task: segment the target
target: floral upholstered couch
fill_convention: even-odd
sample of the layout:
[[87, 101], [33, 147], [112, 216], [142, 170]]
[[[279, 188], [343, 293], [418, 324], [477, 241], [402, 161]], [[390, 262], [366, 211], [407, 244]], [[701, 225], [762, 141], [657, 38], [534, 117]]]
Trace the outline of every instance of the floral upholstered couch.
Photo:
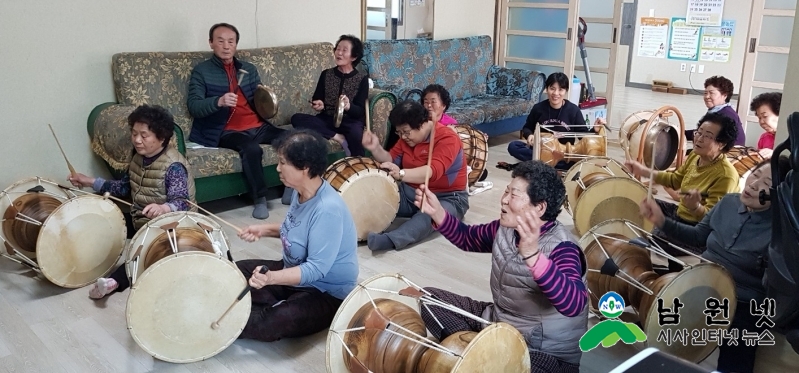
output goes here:
[[391, 92], [400, 100], [408, 97], [412, 90], [425, 88], [428, 84], [437, 83], [443, 85], [451, 93], [452, 103], [447, 113], [463, 124], [469, 124], [490, 136], [517, 131], [521, 129], [533, 105], [540, 101], [545, 79], [545, 74], [535, 71], [499, 67], [493, 64], [493, 42], [487, 35], [463, 38], [440, 40], [411, 39], [407, 40], [376, 40], [366, 42], [362, 67], [374, 81], [375, 87]]
[[[163, 106], [173, 114], [177, 127], [173, 143], [186, 157], [195, 181], [197, 202], [203, 202], [241, 194], [247, 192], [238, 153], [228, 149], [194, 147], [186, 144], [193, 121], [187, 110], [187, 90], [191, 72], [194, 66], [212, 56], [210, 52], [149, 52], [115, 54], [112, 58], [112, 72], [117, 102], [102, 104], [94, 108], [88, 119], [88, 131], [91, 138], [92, 150], [105, 161], [115, 177], [119, 177], [126, 171], [133, 152], [126, 118], [136, 106], [147, 103]], [[275, 91], [279, 101], [279, 112], [270, 122], [278, 126], [290, 126], [290, 117], [296, 113], [314, 113], [308, 102], [314, 91], [320, 74], [324, 69], [335, 66], [332, 43], [313, 43], [300, 45], [242, 50], [237, 51], [237, 57], [256, 66], [263, 84]], [[373, 88], [369, 93], [371, 128], [385, 144], [389, 130], [388, 115], [396, 100], [391, 93]], [[262, 163], [268, 187], [281, 185], [276, 170], [277, 154], [271, 145], [262, 145], [264, 150]], [[342, 147], [331, 139], [329, 159], [331, 163], [345, 156]]]

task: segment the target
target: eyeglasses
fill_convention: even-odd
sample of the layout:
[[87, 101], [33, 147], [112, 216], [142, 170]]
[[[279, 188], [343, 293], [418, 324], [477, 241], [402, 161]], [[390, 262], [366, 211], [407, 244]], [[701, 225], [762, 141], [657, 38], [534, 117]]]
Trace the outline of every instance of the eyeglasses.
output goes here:
[[701, 138], [702, 138], [715, 141], [717, 136], [709, 132], [705, 133], [701, 132], [697, 130], [693, 132], [693, 139], [695, 140]]
[[703, 94], [705, 96], [713, 96], [714, 94], [718, 94], [721, 92], [717, 90], [707, 90], [709, 91], [704, 91]]
[[402, 138], [403, 137], [408, 137], [408, 139], [413, 131], [414, 130], [404, 131], [400, 131], [398, 130], [394, 132], [398, 135], [398, 136]]

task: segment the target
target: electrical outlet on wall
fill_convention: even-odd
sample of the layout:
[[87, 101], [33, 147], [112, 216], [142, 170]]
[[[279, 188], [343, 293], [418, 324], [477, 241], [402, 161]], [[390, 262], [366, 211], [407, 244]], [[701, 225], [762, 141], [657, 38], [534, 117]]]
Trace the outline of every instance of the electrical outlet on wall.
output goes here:
[[705, 66], [703, 65], [699, 65], [698, 69], [698, 73], [701, 74], [703, 74], [705, 69]]
[[691, 64], [690, 71], [692, 73], [696, 73], [696, 66], [697, 68], [696, 64]]
[[687, 67], [686, 63], [681, 63], [680, 67], [680, 71], [683, 72], [687, 71], [686, 70], [686, 65]]

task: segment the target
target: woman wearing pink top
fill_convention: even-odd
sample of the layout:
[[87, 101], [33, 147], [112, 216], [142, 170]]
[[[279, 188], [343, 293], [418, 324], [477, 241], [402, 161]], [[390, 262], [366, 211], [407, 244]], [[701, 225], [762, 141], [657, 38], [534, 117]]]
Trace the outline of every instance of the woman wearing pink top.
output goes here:
[[769, 92], [758, 95], [754, 98], [750, 106], [750, 110], [755, 113], [758, 118], [758, 123], [765, 132], [760, 137], [757, 144], [758, 153], [765, 158], [770, 158], [774, 145], [778, 122], [781, 103], [782, 93], [776, 92]]
[[421, 96], [422, 100], [422, 104], [430, 113], [432, 120], [446, 126], [454, 125], [458, 124], [456, 120], [445, 113], [451, 103], [451, 97], [448, 91], [442, 86], [438, 84], [429, 84], [422, 92]]

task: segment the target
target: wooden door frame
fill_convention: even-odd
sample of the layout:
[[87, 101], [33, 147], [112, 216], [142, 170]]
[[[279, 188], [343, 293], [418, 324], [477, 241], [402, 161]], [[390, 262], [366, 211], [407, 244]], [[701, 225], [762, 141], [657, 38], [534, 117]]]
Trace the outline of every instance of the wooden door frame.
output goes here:
[[795, 18], [795, 10], [771, 9], [765, 9], [766, 0], [753, 0], [752, 4], [750, 20], [748, 30], [746, 50], [737, 105], [737, 111], [745, 132], [748, 122], [758, 122], [757, 117], [749, 114], [749, 107], [750, 103], [753, 98], [752, 89], [756, 88], [780, 90], [784, 91], [784, 83], [763, 82], [755, 80], [755, 72], [758, 55], [761, 52], [783, 54], [789, 54], [791, 47], [784, 47], [762, 46], [759, 45], [763, 22], [763, 17], [767, 16], [790, 17]]
[[[495, 60], [498, 65], [504, 67], [507, 62], [516, 62], [557, 67], [562, 69], [569, 77], [574, 75], [576, 43], [576, 30], [579, 10], [580, 0], [570, 0], [570, 4], [528, 3], [515, 3], [511, 6], [509, 0], [497, 0], [497, 12], [495, 32], [496, 38], [495, 43], [496, 56]], [[515, 31], [508, 32], [507, 28], [509, 7], [519, 8], [564, 9], [568, 10], [568, 15], [569, 25], [566, 32]], [[510, 57], [506, 57], [507, 41], [508, 35], [532, 36], [566, 39], [567, 43], [567, 48], [563, 63], [553, 63], [552, 61]]]
[[[615, 67], [619, 43], [619, 34], [621, 27], [621, 15], [623, 0], [614, 0], [614, 10], [612, 18], [583, 17], [586, 23], [601, 24], [610, 24], [612, 28], [611, 42], [603, 43], [586, 42], [584, 46], [588, 48], [606, 49], [610, 50], [609, 56], [608, 67], [606, 68], [589, 67], [592, 72], [602, 73], [607, 75], [607, 80], [606, 91], [602, 92], [596, 92], [597, 96], [604, 96], [608, 101], [606, 118], [611, 118], [612, 100], [615, 83]], [[575, 72], [579, 71], [584, 73], [584, 69], [580, 60], [575, 60]], [[591, 60], [589, 54], [589, 66]], [[579, 3], [578, 5], [578, 14], [579, 12]], [[574, 50], [579, 51], [577, 47]]]

